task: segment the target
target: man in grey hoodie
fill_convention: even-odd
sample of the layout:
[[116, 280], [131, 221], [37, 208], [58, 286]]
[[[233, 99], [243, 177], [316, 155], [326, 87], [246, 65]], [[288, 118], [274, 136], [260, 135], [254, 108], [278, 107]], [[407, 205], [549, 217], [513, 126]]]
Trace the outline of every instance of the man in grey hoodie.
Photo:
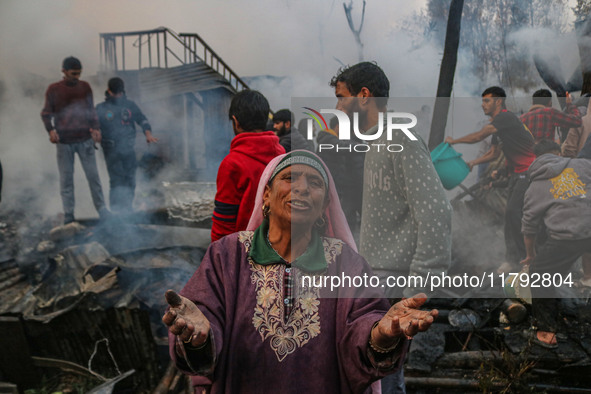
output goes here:
[[[541, 140], [533, 149], [537, 157], [529, 168], [530, 184], [525, 194], [522, 227], [526, 249], [526, 257], [521, 263], [530, 266], [529, 274], [532, 296], [532, 310], [538, 329], [534, 341], [540, 345], [549, 348], [556, 347], [557, 320], [556, 315], [558, 304], [556, 289], [561, 283], [565, 286], [572, 285], [572, 275], [568, 272], [576, 260], [586, 252], [591, 252], [591, 160], [583, 158], [573, 159], [559, 156], [560, 148], [558, 144], [548, 140]], [[543, 221], [549, 238], [536, 253], [535, 246], [536, 234]]]

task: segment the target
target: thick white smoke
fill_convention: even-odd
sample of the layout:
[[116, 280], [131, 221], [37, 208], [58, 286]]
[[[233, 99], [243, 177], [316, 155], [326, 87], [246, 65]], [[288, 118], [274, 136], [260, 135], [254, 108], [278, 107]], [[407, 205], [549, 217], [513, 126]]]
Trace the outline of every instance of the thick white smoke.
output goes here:
[[[5, 168], [5, 194], [33, 185], [44, 200], [44, 212], [59, 212], [61, 208], [54, 148], [48, 141], [39, 116], [46, 84], [61, 79], [60, 67], [63, 57], [74, 55], [81, 59], [84, 67], [83, 80], [100, 70], [99, 33], [142, 30], [165, 26], [179, 32], [196, 32], [241, 76], [273, 75], [287, 78], [287, 82], [277, 85], [255, 84], [269, 99], [273, 110], [290, 107], [291, 97], [332, 96], [333, 91], [327, 84], [341, 64], [355, 64], [358, 60], [358, 48], [347, 24], [341, 0], [285, 0], [272, 2], [261, 0], [176, 0], [84, 1], [62, 0], [5, 0], [0, 3], [0, 80], [4, 85], [0, 117], [0, 156]], [[427, 41], [416, 46], [410, 33], [402, 29], [426, 1], [375, 0], [367, 2], [364, 26], [361, 35], [364, 59], [377, 61], [391, 79], [391, 97], [427, 97], [435, 95], [442, 52], [441, 48]], [[455, 88], [456, 96], [472, 95], [482, 81], [475, 81], [469, 71], [468, 59], [460, 53]], [[77, 208], [86, 214], [94, 214], [85, 180], [77, 166], [76, 190]], [[362, 0], [353, 0], [353, 21], [358, 28], [361, 18]], [[96, 102], [102, 101], [103, 86], [93, 86]], [[528, 41], [520, 34], [514, 39], [526, 46]], [[102, 176], [103, 186], [107, 190], [107, 176]], [[480, 114], [471, 114], [470, 118], [481, 118]], [[424, 27], [415, 26], [419, 32]]]

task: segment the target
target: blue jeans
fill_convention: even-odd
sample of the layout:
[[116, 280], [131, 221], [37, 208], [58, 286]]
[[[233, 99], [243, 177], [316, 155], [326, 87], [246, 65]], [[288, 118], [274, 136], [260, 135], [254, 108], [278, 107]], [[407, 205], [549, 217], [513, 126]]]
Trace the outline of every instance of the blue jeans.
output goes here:
[[[382, 394], [406, 394], [406, 389], [404, 377], [404, 362], [400, 369], [394, 373], [386, 376], [381, 379]], [[386, 286], [386, 277], [391, 276], [408, 275], [408, 272], [383, 270], [379, 269], [375, 269], [373, 273], [380, 278], [380, 283], [384, 285], [385, 293], [385, 297], [388, 298], [390, 303], [393, 304], [401, 300], [403, 294], [401, 288]]]
[[405, 394], [406, 390], [404, 378], [404, 369], [402, 366], [399, 371], [396, 372], [381, 379], [382, 390], [382, 394]]
[[66, 216], [74, 214], [75, 201], [74, 192], [74, 184], [73, 179], [75, 154], [77, 153], [86, 176], [95, 208], [100, 213], [105, 209], [105, 205], [103, 193], [96, 162], [94, 144], [92, 138], [82, 142], [67, 144], [57, 143], [57, 160], [60, 179], [60, 192], [62, 200], [64, 213]]

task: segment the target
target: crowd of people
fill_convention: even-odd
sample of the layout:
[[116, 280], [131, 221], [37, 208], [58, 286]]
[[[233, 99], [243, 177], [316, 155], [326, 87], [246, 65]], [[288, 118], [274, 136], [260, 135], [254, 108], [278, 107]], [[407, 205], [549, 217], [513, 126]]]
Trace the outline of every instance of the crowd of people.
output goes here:
[[[492, 134], [492, 144], [488, 152], [466, 164], [470, 167], [497, 159], [502, 152], [506, 160], [505, 174], [509, 177], [507, 203], [505, 211], [505, 231], [506, 261], [498, 268], [503, 271], [520, 272], [523, 267], [527, 267], [529, 279], [540, 278], [540, 284], [531, 287], [532, 297], [532, 312], [536, 325], [531, 337], [535, 343], [548, 348], [557, 348], [557, 284], [548, 282], [548, 278], [566, 278], [576, 261], [582, 257], [584, 276], [580, 284], [591, 285], [591, 268], [589, 251], [591, 251], [591, 203], [586, 194], [590, 191], [589, 178], [591, 171], [591, 162], [589, 154], [591, 139], [583, 140], [589, 134], [580, 130], [585, 128], [579, 109], [573, 104], [571, 95], [567, 92], [565, 113], [552, 108], [552, 95], [548, 90], [542, 89], [535, 92], [532, 98], [533, 106], [520, 117], [508, 111], [505, 104], [506, 94], [502, 88], [494, 86], [487, 89], [482, 93], [482, 110], [491, 121], [480, 130], [457, 139], [447, 137], [446, 142], [451, 144], [480, 142]], [[567, 128], [567, 132], [556, 134], [559, 127]], [[562, 143], [562, 147], [555, 140]]]
[[[194, 376], [193, 383], [197, 392], [355, 392], [405, 393], [403, 365], [410, 339], [418, 332], [427, 330], [437, 316], [437, 310], [421, 310], [427, 298], [426, 289], [415, 286], [399, 288], [386, 285], [388, 277], [438, 275], [450, 270], [452, 209], [423, 140], [417, 134], [413, 140], [403, 133], [380, 133], [385, 127], [390, 84], [383, 70], [373, 62], [364, 62], [341, 69], [329, 82], [337, 99], [336, 109], [357, 120], [362, 136], [380, 136], [371, 142], [403, 146], [399, 152], [368, 150], [360, 153], [349, 148], [365, 141], [357, 134], [352, 140], [339, 140], [337, 121], [317, 133], [316, 143], [343, 147], [339, 150], [314, 153], [315, 143], [293, 126], [295, 118], [287, 108], [275, 112], [269, 123], [270, 104], [260, 92], [245, 89], [233, 96], [228, 113], [234, 133], [228, 153], [218, 168], [211, 234], [211, 244], [198, 270], [179, 294], [171, 290], [165, 295], [170, 307], [162, 318], [169, 329], [170, 354], [180, 369]], [[590, 100], [575, 103], [567, 93], [565, 112], [552, 108], [552, 93], [543, 89], [534, 93], [532, 108], [520, 117], [506, 109], [504, 89], [494, 86], [482, 92], [482, 110], [490, 120], [481, 130], [456, 139], [447, 137], [447, 144], [475, 143], [492, 137], [489, 150], [467, 164], [470, 168], [505, 156], [509, 190], [505, 214], [506, 263], [513, 272], [528, 264], [532, 274], [566, 273], [582, 255], [586, 281], [591, 282], [591, 208], [587, 194], [591, 177]], [[142, 128], [147, 144], [158, 142], [145, 115], [126, 95], [122, 78], [109, 79], [104, 102], [94, 107], [90, 84], [80, 80], [82, 64], [72, 56], [62, 62], [63, 80], [49, 86], [41, 116], [51, 142], [56, 145], [65, 224], [74, 221], [73, 167], [77, 153], [90, 187], [94, 205], [101, 218], [133, 211], [136, 164], [135, 150], [136, 125]], [[533, 290], [533, 313], [538, 328], [534, 339], [543, 347], [557, 347], [556, 293], [546, 287], [544, 295]], [[343, 274], [351, 276], [376, 275], [381, 286], [351, 290], [302, 285], [302, 276], [318, 278]], [[95, 156], [99, 142], [105, 155], [110, 183], [110, 211], [105, 204]], [[570, 129], [558, 136], [562, 145], [555, 143], [557, 128]], [[544, 244], [535, 241], [544, 232]]]

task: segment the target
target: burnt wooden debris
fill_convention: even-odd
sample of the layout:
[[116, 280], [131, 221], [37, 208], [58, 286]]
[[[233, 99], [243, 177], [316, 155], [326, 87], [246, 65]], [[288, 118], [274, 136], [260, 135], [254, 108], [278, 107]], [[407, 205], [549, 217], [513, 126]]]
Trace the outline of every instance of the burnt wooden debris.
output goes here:
[[[209, 239], [208, 229], [127, 223], [117, 219], [108, 223], [95, 223], [88, 221], [74, 231], [53, 226], [49, 219], [40, 223], [25, 221], [10, 222], [17, 214], [1, 215], [0, 222], [6, 224], [0, 233], [0, 242], [13, 243], [22, 246], [0, 260], [0, 348], [0, 380], [15, 385], [21, 390], [41, 384], [41, 377], [66, 374], [84, 377], [97, 392], [124, 392], [149, 392], [160, 383], [168, 357], [167, 332], [159, 319], [166, 308], [165, 291], [170, 288], [179, 290], [197, 268]], [[35, 244], [52, 233], [54, 248], [36, 248]], [[184, 390], [188, 381], [179, 373], [172, 390]]]
[[[45, 250], [36, 247], [50, 232], [52, 222], [10, 222], [11, 214], [0, 216], [0, 222], [6, 223], [0, 241], [20, 244], [19, 252], [3, 258], [0, 264], [0, 280], [7, 285], [0, 294], [0, 345], [13, 349], [8, 357], [0, 357], [1, 379], [22, 388], [31, 387], [35, 379], [28, 376], [32, 370], [35, 377], [65, 372], [90, 379], [93, 387], [110, 387], [116, 392], [184, 392], [189, 386], [187, 379], [169, 363], [166, 329], [159, 319], [167, 306], [165, 294], [168, 289], [180, 290], [198, 266], [209, 240], [209, 229], [123, 222], [97, 223], [85, 220], [84, 228], [71, 237], [55, 238], [55, 248]], [[577, 288], [578, 299], [563, 302], [560, 313], [563, 318], [558, 350], [543, 349], [532, 342], [527, 305], [499, 297], [487, 298], [471, 289], [429, 300], [429, 306], [440, 309], [440, 316], [428, 332], [419, 334], [413, 341], [405, 368], [409, 389], [427, 392], [435, 388], [449, 392], [479, 392], [478, 386], [498, 390], [508, 387], [518, 387], [514, 392], [523, 389], [563, 392], [585, 392], [591, 385], [589, 374], [583, 372], [591, 367], [591, 309], [588, 302], [591, 289]], [[483, 211], [490, 215], [490, 210], [478, 204], [457, 201], [454, 220], [483, 222]], [[469, 271], [475, 251], [463, 254], [454, 253], [454, 267], [450, 273]], [[461, 234], [454, 234], [454, 242], [462, 244]], [[27, 231], [15, 231], [18, 226], [25, 226]], [[495, 230], [494, 220], [489, 224]], [[16, 356], [22, 359], [15, 364]]]

